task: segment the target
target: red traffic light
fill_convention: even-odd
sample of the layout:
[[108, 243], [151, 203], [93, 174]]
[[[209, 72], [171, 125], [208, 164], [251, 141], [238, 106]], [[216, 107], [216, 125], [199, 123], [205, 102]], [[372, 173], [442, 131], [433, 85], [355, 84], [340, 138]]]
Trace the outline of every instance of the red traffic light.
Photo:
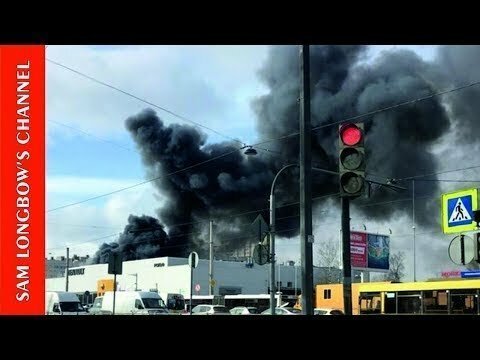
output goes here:
[[361, 129], [354, 124], [344, 124], [340, 129], [340, 137], [343, 143], [348, 146], [352, 146], [356, 145], [360, 142], [361, 142], [363, 136], [362, 131]]

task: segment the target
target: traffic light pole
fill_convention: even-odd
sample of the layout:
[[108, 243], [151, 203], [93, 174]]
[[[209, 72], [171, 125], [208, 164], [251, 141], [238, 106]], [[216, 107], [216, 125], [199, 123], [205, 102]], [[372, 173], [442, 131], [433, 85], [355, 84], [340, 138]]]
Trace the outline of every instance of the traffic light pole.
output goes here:
[[351, 267], [350, 234], [350, 220], [349, 201], [350, 201], [348, 197], [342, 197], [341, 203], [342, 205], [342, 214], [341, 218], [342, 230], [343, 259], [343, 287], [344, 309], [346, 315], [352, 315], [352, 290], [351, 286], [352, 280], [351, 276], [352, 272]]
[[300, 202], [300, 232], [301, 254], [302, 278], [302, 310], [305, 315], [313, 315], [313, 266], [312, 243], [313, 237], [312, 233], [311, 176], [311, 130], [310, 107], [310, 58], [309, 45], [302, 45], [300, 48], [300, 73], [301, 77], [300, 98]]

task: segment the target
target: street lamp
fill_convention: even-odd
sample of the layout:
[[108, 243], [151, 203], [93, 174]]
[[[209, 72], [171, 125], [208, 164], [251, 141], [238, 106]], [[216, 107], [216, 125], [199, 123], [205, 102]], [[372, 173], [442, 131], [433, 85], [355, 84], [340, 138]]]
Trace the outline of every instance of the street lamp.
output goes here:
[[276, 181], [279, 176], [282, 172], [288, 168], [293, 167], [300, 166], [296, 164], [290, 164], [286, 165], [279, 170], [274, 179], [271, 186], [270, 199], [270, 265], [271, 269], [270, 274], [270, 281], [271, 285], [270, 294], [270, 303], [271, 315], [275, 315], [275, 295], [276, 291], [275, 276], [275, 197], [274, 193]]
[[250, 147], [252, 146], [248, 147], [246, 151], [245, 150], [244, 154], [249, 156], [256, 155], [257, 155], [257, 151], [252, 147]]
[[[270, 294], [270, 305], [271, 315], [275, 315], [275, 295], [276, 291], [275, 274], [275, 197], [274, 193], [276, 181], [280, 174], [285, 170], [291, 167], [300, 167], [300, 164], [289, 164], [282, 167], [277, 173], [274, 178], [271, 186], [270, 199], [270, 244], [270, 281], [271, 285]], [[328, 170], [312, 167], [312, 170], [332, 175], [339, 175], [338, 172]], [[245, 146], [249, 148], [244, 152], [247, 155], [256, 155], [257, 151], [251, 146]]]

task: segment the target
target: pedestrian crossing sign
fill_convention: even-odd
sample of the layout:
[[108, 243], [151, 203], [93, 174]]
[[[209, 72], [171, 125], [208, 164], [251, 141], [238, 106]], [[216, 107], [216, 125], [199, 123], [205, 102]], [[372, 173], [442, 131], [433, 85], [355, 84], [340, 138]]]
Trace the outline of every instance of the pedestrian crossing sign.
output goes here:
[[445, 234], [452, 233], [456, 233], [475, 230], [477, 229], [477, 225], [475, 221], [473, 212], [479, 208], [477, 189], [466, 189], [468, 190], [463, 190], [445, 194], [442, 195], [442, 229]]

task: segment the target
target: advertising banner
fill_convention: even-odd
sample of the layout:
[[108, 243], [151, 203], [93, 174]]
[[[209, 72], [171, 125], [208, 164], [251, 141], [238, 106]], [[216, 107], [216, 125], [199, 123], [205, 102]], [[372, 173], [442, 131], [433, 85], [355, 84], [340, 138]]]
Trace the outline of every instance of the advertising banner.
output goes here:
[[364, 270], [386, 272], [389, 270], [389, 259], [390, 253], [389, 249], [390, 239], [388, 235], [373, 234], [362, 232], [358, 232], [352, 231], [350, 236], [351, 242], [351, 260], [352, 268], [359, 270]]

